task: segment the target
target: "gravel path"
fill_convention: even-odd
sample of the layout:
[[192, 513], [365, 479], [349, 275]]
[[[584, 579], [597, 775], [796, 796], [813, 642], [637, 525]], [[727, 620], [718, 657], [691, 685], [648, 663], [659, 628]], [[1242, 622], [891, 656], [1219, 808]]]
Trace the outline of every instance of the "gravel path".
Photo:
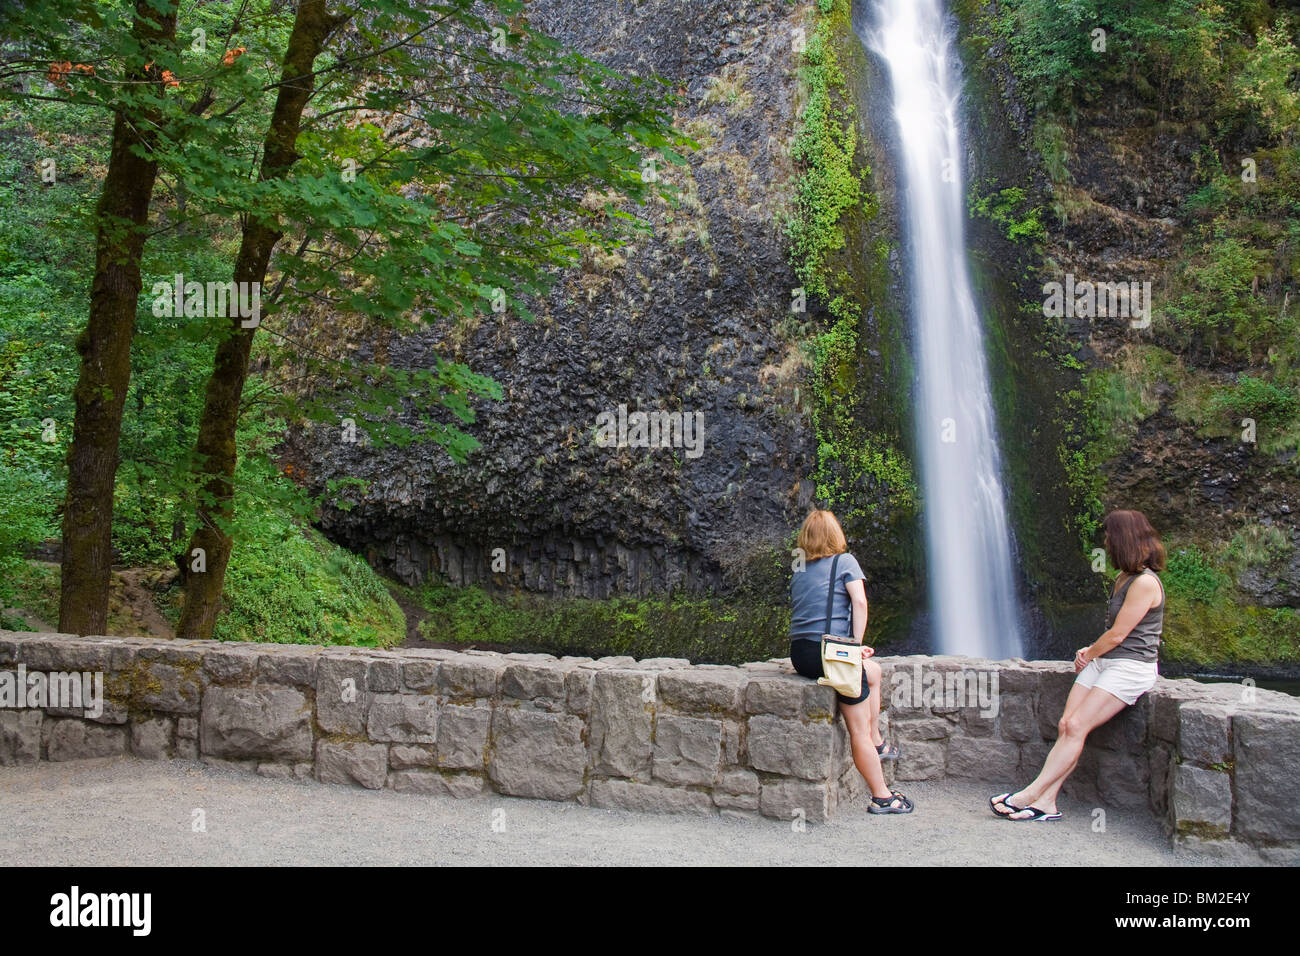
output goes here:
[[[415, 795], [265, 778], [193, 762], [113, 758], [0, 769], [0, 866], [47, 865], [504, 864], [820, 864], [841, 859], [845, 846], [857, 846], [862, 863], [893, 865], [1185, 865], [1212, 861], [1172, 852], [1154, 817], [1117, 810], [1107, 811], [1105, 832], [1093, 832], [1091, 806], [1063, 801], [1063, 822], [1017, 825], [994, 817], [987, 808], [988, 788], [949, 782], [900, 786], [917, 802], [917, 812], [907, 816], [871, 816], [863, 799], [842, 809], [833, 821], [795, 832], [791, 824], [774, 820], [642, 814], [488, 795], [466, 799]], [[202, 809], [207, 832], [192, 831], [195, 809]]]

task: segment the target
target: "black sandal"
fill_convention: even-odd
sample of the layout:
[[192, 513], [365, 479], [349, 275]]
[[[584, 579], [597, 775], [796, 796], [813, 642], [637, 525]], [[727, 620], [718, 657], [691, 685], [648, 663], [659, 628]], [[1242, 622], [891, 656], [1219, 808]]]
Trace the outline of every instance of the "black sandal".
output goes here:
[[1017, 817], [1008, 815], [1005, 817], [1013, 822], [1052, 822], [1061, 820], [1063, 815], [1058, 811], [1049, 813], [1038, 808], [1030, 806], [1013, 810], [1014, 813], [1030, 811], [1033, 815], [1025, 817]]
[[900, 755], [899, 749], [895, 746], [885, 743], [875, 748], [881, 761], [894, 760], [898, 760]]
[[912, 812], [914, 808], [913, 802], [898, 791], [891, 791], [891, 798], [880, 798], [872, 797], [867, 812], [875, 814], [904, 814]]
[[[1014, 793], [1019, 791], [1010, 791], [1003, 794], [990, 798], [989, 804], [993, 813], [1000, 817], [1006, 817], [1025, 808], [1018, 807], [1009, 802], [1009, 797]], [[998, 804], [1002, 804], [1010, 809], [1004, 811], [996, 809]]]

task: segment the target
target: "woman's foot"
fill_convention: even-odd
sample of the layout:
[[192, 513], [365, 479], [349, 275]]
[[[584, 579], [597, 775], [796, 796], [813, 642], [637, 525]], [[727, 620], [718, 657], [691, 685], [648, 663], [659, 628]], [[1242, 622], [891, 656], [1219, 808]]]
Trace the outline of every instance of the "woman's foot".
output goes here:
[[1063, 815], [1054, 808], [1047, 810], [1032, 806], [1028, 806], [1015, 810], [1006, 816], [1007, 819], [1019, 822], [1051, 822], [1061, 820]]
[[1013, 791], [1000, 794], [990, 798], [989, 803], [992, 810], [996, 815], [1004, 817], [1022, 808], [1019, 805], [1012, 803], [1011, 798], [1017, 793]]
[[900, 755], [899, 749], [895, 746], [891, 745], [887, 745], [882, 742], [875, 747], [881, 761], [894, 760], [898, 760]]
[[872, 797], [868, 809], [868, 813], [879, 814], [903, 814], [912, 812], [914, 808], [913, 802], [898, 791], [892, 791], [889, 797]]

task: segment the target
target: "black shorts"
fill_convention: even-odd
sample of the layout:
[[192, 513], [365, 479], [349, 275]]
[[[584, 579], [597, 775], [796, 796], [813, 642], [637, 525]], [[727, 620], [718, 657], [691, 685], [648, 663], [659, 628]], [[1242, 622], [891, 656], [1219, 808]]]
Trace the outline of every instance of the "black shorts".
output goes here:
[[[821, 641], [798, 638], [791, 641], [791, 660], [797, 672], [804, 677], [815, 679], [823, 676], [821, 657]], [[855, 699], [836, 692], [840, 703], [855, 704], [864, 701], [869, 695], [869, 688], [866, 676], [864, 663], [861, 695]]]

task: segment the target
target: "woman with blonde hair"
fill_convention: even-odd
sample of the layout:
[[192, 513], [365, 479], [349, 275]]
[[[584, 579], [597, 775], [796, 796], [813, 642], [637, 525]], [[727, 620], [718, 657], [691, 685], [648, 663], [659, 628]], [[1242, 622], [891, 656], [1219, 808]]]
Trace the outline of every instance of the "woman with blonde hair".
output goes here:
[[[869, 614], [863, 575], [857, 560], [847, 552], [847, 543], [839, 522], [829, 510], [815, 509], [807, 516], [797, 537], [804, 561], [803, 569], [794, 573], [791, 584], [791, 660], [798, 674], [813, 679], [822, 678], [821, 637], [826, 633], [862, 644]], [[837, 693], [839, 708], [849, 732], [854, 762], [873, 794], [868, 810], [877, 814], [910, 813], [914, 803], [898, 791], [892, 791], [886, 786], [880, 761], [898, 758], [898, 748], [885, 746], [879, 728], [881, 669], [878, 663], [869, 659], [874, 649], [863, 645], [863, 690], [856, 699]], [[827, 621], [828, 595], [831, 611]]]
[[992, 797], [990, 803], [994, 813], [1014, 821], [1056, 821], [1062, 817], [1056, 806], [1058, 791], [1076, 766], [1088, 735], [1152, 688], [1158, 676], [1158, 650], [1161, 639], [1165, 602], [1164, 590], [1157, 573], [1166, 567], [1166, 553], [1153, 526], [1140, 511], [1116, 510], [1103, 520], [1105, 550], [1119, 572], [1108, 603], [1107, 628], [1093, 644], [1078, 650], [1073, 664], [1077, 676], [1058, 725], [1058, 737], [1035, 781], [1024, 788]]

